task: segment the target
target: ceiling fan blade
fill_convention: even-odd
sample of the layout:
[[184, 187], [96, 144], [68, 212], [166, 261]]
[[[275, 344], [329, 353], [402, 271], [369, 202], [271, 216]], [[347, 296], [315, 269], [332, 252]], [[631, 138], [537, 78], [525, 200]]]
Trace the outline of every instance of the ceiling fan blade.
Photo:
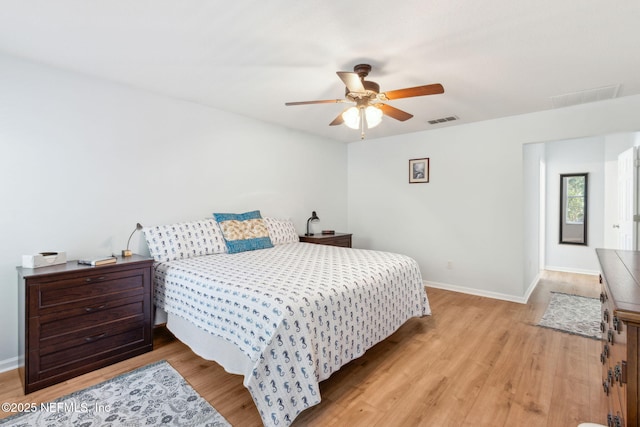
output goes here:
[[415, 87], [402, 89], [389, 91], [383, 94], [386, 99], [389, 100], [412, 97], [429, 95], [440, 94], [444, 93], [444, 87], [440, 84], [432, 84]]
[[334, 126], [342, 124], [344, 121], [343, 116], [342, 118], [342, 113], [341, 113], [328, 125], [333, 126]]
[[340, 72], [340, 71], [336, 73], [344, 83], [347, 88], [349, 92], [358, 93], [364, 93], [365, 89], [361, 80], [358, 74], [353, 72]]
[[312, 101], [292, 102], [286, 102], [285, 105], [288, 106], [302, 105], [315, 104], [339, 103], [345, 102], [345, 100], [343, 99], [334, 99], [332, 100], [318, 100]]
[[376, 104], [376, 106], [381, 109], [384, 114], [397, 120], [401, 121], [405, 121], [413, 117], [413, 115], [404, 111], [383, 103]]

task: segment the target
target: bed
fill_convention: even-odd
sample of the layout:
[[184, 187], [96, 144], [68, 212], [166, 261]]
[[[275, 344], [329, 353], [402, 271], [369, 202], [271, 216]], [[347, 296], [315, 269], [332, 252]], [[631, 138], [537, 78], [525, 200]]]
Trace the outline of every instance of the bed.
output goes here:
[[430, 308], [417, 263], [409, 257], [399, 254], [286, 241], [269, 248], [246, 251], [232, 254], [200, 248], [197, 255], [172, 259], [160, 259], [156, 262], [154, 278], [156, 307], [167, 313], [167, 327], [196, 353], [207, 359], [216, 361], [229, 372], [244, 376], [244, 385], [250, 392], [265, 425], [288, 426], [302, 410], [320, 403], [319, 383], [348, 362], [361, 356], [367, 350], [390, 335], [409, 319], [430, 314]]

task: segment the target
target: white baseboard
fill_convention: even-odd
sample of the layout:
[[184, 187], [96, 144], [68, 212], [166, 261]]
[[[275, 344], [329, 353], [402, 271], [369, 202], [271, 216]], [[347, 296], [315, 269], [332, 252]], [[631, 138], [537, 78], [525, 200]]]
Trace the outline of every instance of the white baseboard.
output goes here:
[[525, 302], [526, 303], [535, 289], [541, 277], [541, 273], [539, 271], [538, 273], [534, 278], [530, 284], [525, 292], [524, 298]]
[[553, 266], [545, 266], [544, 268], [545, 270], [572, 273], [590, 275], [594, 275], [596, 276], [600, 274], [600, 270], [586, 270], [573, 268], [569, 268]]
[[16, 369], [19, 367], [19, 358], [17, 357], [16, 357], [4, 360], [0, 360], [0, 373]]
[[[468, 294], [525, 304], [526, 304], [541, 278], [541, 273], [539, 272], [529, 285], [523, 297], [519, 297], [511, 295], [499, 293], [454, 285], [444, 283], [424, 281], [425, 286], [446, 290]], [[585, 270], [571, 269], [559, 267], [546, 266], [545, 270], [590, 275], [599, 275], [600, 271]]]
[[[519, 303], [526, 304], [528, 298], [515, 296], [506, 294], [466, 287], [437, 282], [424, 281], [425, 286], [440, 289], [462, 293], [479, 296]], [[535, 284], [533, 286], [535, 289]]]

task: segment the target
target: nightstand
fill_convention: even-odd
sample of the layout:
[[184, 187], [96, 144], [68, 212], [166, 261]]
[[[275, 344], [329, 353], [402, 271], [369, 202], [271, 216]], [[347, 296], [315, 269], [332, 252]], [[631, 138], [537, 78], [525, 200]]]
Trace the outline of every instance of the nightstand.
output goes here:
[[18, 267], [19, 283], [19, 331], [20, 357], [24, 357], [24, 366], [19, 366], [26, 394], [79, 375], [152, 350], [152, 291], [153, 259], [136, 255], [124, 258], [119, 257], [116, 263], [100, 266], [80, 265], [73, 261], [58, 265], [33, 269]]
[[308, 243], [329, 245], [334, 246], [346, 247], [351, 248], [352, 246], [352, 234], [345, 233], [325, 234], [317, 233], [312, 236], [299, 236], [300, 242], [304, 242]]

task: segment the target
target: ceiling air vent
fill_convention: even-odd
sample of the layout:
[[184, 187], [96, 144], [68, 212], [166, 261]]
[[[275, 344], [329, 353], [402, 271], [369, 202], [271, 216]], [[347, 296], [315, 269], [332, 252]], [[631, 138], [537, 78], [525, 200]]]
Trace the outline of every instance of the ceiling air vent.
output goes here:
[[459, 120], [459, 117], [455, 116], [449, 116], [447, 117], [438, 119], [428, 120], [428, 123], [432, 125], [434, 125], [448, 122], [452, 121]]
[[592, 102], [616, 98], [621, 85], [617, 84], [618, 85], [613, 85], [580, 91], [551, 97], [552, 103], [554, 108], [559, 108]]

